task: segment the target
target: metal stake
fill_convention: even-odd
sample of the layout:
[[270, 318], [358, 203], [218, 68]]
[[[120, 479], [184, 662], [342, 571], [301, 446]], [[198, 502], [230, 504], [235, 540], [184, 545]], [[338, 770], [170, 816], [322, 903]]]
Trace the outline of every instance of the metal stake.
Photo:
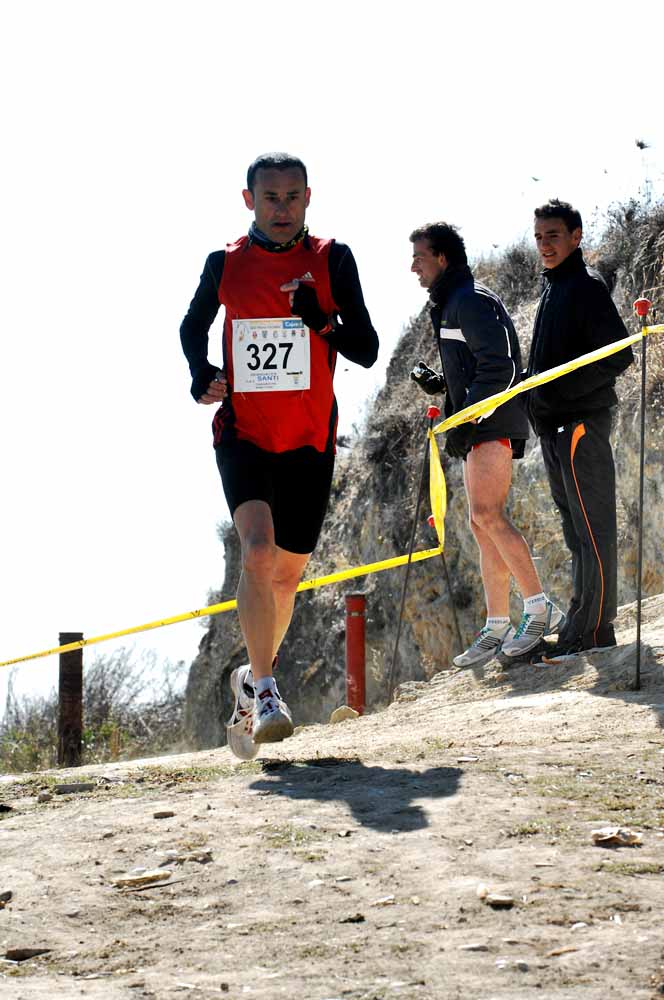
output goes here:
[[[642, 581], [643, 529], [644, 485], [645, 461], [645, 428], [646, 392], [647, 336], [644, 332], [641, 351], [641, 381], [639, 479], [638, 529], [637, 544], [637, 613], [636, 636], [636, 660], [634, 690], [640, 690], [641, 684], [641, 637]], [[642, 298], [634, 302], [634, 307], [641, 321], [645, 332], [647, 325], [647, 315], [652, 304], [648, 299]]]
[[412, 555], [422, 499], [429, 445], [428, 431], [432, 428], [434, 419], [441, 415], [438, 407], [432, 406], [427, 409], [428, 426], [421, 466], [418, 492], [415, 513], [413, 520], [408, 553], [408, 557], [402, 590], [397, 630], [389, 676], [388, 687], [388, 702], [391, 702], [395, 684], [395, 670], [408, 582]]

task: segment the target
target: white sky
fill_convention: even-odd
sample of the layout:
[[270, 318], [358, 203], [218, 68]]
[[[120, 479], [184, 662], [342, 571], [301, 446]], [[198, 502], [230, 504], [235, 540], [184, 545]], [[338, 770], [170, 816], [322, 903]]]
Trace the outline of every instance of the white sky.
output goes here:
[[[314, 0], [223, 2], [8, 0], [0, 7], [1, 253], [0, 315], [3, 329], [0, 387], [2, 495], [0, 514], [0, 660], [56, 645], [59, 630], [82, 630], [88, 637], [200, 607], [224, 576], [216, 523], [227, 516], [211, 446], [212, 408], [194, 405], [177, 333], [208, 252], [243, 234], [252, 219], [240, 199], [247, 165], [259, 152], [285, 148], [306, 161], [313, 193], [308, 219], [312, 232], [349, 242], [356, 256], [368, 306], [382, 342], [379, 362], [370, 373], [339, 364], [337, 382], [342, 432], [359, 419], [365, 400], [380, 383], [399, 332], [424, 299], [410, 268], [410, 229], [439, 217], [461, 225], [471, 254], [506, 245], [529, 230], [532, 206], [554, 195], [576, 202], [587, 219], [610, 202], [637, 193], [646, 176], [661, 194], [664, 159], [661, 70], [647, 40], [662, 37], [663, 6], [634, 0], [625, 11], [599, 2], [445, 4], [423, 0], [418, 5]], [[148, 633], [136, 648], [153, 647], [172, 660], [193, 658], [203, 632], [194, 622]], [[46, 690], [57, 678], [56, 657], [21, 666], [16, 680], [19, 691]], [[637, 137], [653, 144], [644, 155], [635, 146]], [[9, 672], [0, 669], [0, 699]]]

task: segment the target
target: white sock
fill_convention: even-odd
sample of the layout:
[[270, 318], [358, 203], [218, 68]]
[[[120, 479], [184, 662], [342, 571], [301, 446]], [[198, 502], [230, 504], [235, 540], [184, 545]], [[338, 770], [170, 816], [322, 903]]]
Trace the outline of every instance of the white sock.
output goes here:
[[494, 632], [504, 632], [510, 624], [510, 617], [487, 617], [485, 626]]
[[268, 689], [276, 693], [277, 689], [275, 679], [271, 676], [264, 677], [254, 682], [254, 689], [257, 697], [260, 697], [261, 694]]
[[546, 596], [544, 592], [542, 592], [524, 599], [524, 613], [535, 615], [544, 615], [546, 611]]

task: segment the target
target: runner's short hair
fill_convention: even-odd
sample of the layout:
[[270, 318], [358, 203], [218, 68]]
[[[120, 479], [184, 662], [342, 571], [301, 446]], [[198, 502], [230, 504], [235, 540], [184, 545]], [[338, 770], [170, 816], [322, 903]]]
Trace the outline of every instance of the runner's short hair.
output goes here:
[[307, 169], [301, 159], [285, 152], [273, 152], [271, 153], [262, 154], [255, 159], [249, 167], [247, 173], [247, 189], [253, 193], [256, 174], [259, 169], [273, 169], [280, 170], [299, 169], [303, 174], [306, 188], [308, 182], [307, 175]]
[[562, 220], [570, 233], [579, 228], [583, 228], [581, 215], [579, 211], [573, 207], [570, 203], [562, 201], [558, 199], [550, 199], [547, 203], [535, 209], [534, 214], [537, 219], [545, 219], [558, 218]]
[[434, 254], [444, 254], [449, 264], [456, 265], [467, 265], [467, 258], [464, 240], [455, 226], [444, 222], [436, 222], [423, 225], [412, 232], [409, 238], [412, 243], [423, 239], [429, 243]]

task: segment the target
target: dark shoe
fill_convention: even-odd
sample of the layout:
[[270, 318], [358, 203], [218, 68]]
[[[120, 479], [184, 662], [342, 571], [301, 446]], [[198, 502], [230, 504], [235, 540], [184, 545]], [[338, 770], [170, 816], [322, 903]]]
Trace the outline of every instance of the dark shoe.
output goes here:
[[608, 651], [616, 647], [615, 635], [603, 633], [597, 644], [592, 644], [592, 640], [586, 642], [581, 636], [566, 642], [558, 642], [545, 654], [541, 656], [541, 661], [546, 664], [561, 663], [582, 653], [590, 654]]
[[559, 641], [549, 648], [548, 651], [541, 656], [541, 662], [547, 664], [560, 663], [572, 658], [583, 651], [583, 641], [581, 637], [577, 636], [563, 641]]

